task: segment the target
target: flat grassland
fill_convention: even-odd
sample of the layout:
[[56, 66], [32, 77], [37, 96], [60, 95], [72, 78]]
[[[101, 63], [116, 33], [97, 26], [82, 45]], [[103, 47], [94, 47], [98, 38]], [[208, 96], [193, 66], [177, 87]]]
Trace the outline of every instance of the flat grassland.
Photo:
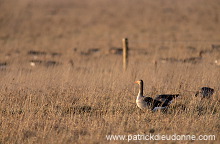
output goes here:
[[[175, 134], [182, 135], [215, 135], [215, 140], [205, 141], [192, 140], [180, 141], [130, 141], [130, 143], [215, 143], [219, 143], [220, 125], [220, 106], [219, 102], [220, 86], [220, 0], [214, 0], [193, 0], [189, 1], [165, 0], [117, 0], [33, 0], [0, 0], [0, 115], [0, 143], [127, 143], [126, 140], [108, 141], [105, 135], [137, 135], [160, 134], [171, 135]], [[154, 112], [141, 110], [134, 104], [139, 86], [133, 82], [140, 79], [144, 79], [144, 94], [152, 96], [164, 93], [180, 93], [181, 97], [175, 100], [166, 112]], [[127, 70], [123, 72], [122, 65], [121, 42], [122, 37], [127, 37], [129, 41], [129, 61]], [[203, 86], [208, 86], [214, 88], [215, 92], [211, 99], [202, 99], [194, 96], [196, 91]]]

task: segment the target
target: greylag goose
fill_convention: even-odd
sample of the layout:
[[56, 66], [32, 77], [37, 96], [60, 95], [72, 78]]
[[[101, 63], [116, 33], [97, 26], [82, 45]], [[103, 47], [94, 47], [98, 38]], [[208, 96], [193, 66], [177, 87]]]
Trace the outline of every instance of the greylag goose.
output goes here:
[[137, 106], [141, 109], [152, 109], [150, 110], [155, 111], [159, 109], [164, 109], [171, 104], [172, 100], [180, 95], [178, 94], [166, 94], [158, 95], [154, 98], [150, 97], [147, 97], [143, 95], [143, 80], [137, 80], [139, 81], [135, 81], [135, 83], [139, 84], [139, 91], [136, 101]]
[[213, 95], [214, 91], [214, 89], [209, 87], [203, 87], [198, 91], [197, 91], [195, 95], [196, 97], [199, 96], [203, 98], [209, 98]]

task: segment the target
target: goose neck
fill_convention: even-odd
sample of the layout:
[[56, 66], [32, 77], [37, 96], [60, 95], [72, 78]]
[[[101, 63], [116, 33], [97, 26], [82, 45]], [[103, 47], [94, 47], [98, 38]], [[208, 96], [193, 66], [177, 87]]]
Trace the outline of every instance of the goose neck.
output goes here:
[[139, 93], [138, 94], [139, 96], [143, 96], [143, 83], [140, 83], [139, 88]]

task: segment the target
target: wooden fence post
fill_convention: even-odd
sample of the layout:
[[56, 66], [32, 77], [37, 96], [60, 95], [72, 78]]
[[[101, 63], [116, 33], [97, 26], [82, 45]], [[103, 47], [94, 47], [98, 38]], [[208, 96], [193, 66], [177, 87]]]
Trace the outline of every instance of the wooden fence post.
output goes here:
[[127, 38], [123, 38], [122, 40], [123, 54], [123, 68], [125, 72], [127, 68], [128, 58], [128, 39]]

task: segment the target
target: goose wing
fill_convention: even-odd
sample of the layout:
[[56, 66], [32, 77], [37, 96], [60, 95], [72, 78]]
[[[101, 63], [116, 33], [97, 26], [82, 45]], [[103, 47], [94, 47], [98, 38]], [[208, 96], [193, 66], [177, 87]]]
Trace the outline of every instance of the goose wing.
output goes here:
[[175, 98], [179, 96], [179, 94], [160, 94], [162, 95], [158, 95], [155, 97], [155, 101], [156, 100], [166, 103], [164, 102], [170, 102]]
[[155, 107], [161, 107], [162, 104], [163, 106], [163, 102], [162, 102], [158, 100], [156, 100], [150, 97], [145, 97], [144, 96], [143, 101], [147, 103], [147, 105], [151, 107], [152, 111]]
[[154, 100], [153, 98], [149, 97], [145, 97], [144, 96], [143, 101], [147, 103], [147, 105], [152, 105], [152, 104]]

